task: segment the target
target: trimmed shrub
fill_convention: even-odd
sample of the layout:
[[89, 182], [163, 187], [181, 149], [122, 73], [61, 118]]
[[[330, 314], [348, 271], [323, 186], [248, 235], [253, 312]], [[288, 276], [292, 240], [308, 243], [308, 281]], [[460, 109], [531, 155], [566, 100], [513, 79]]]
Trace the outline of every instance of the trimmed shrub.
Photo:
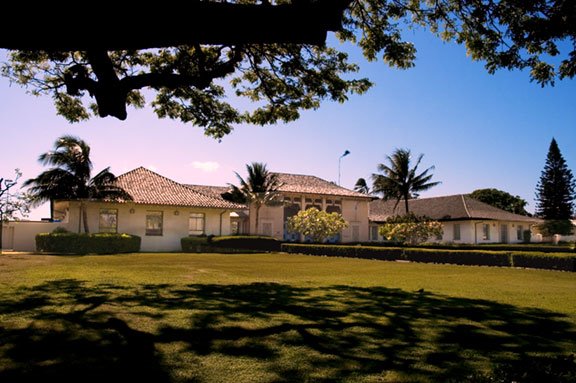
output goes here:
[[512, 255], [513, 267], [521, 267], [541, 269], [559, 270], [568, 271], [576, 271], [576, 256], [574, 255], [530, 252], [514, 252]]
[[551, 253], [574, 252], [574, 248], [573, 244], [558, 245], [548, 244], [538, 244], [534, 243], [528, 244], [507, 244], [496, 243], [492, 244], [426, 244], [419, 246], [409, 246], [413, 248], [439, 249], [444, 250], [464, 250], [468, 251], [472, 250], [487, 251], [504, 251], [508, 252], [517, 251], [522, 252], [526, 251], [531, 252], [546, 252]]
[[308, 244], [302, 244], [284, 243], [281, 247], [281, 251], [288, 253], [303, 254], [311, 255], [328, 256], [332, 256], [355, 257], [355, 252], [356, 246], [336, 245]]
[[529, 230], [524, 230], [522, 234], [523, 236], [523, 242], [526, 243], [526, 244], [531, 242], [531, 231]]
[[407, 260], [415, 262], [440, 263], [444, 263], [462, 265], [474, 265], [497, 266], [511, 266], [511, 262], [509, 253], [503, 252], [487, 251], [469, 250], [471, 251], [457, 250], [423, 249], [408, 248], [404, 250], [404, 255]]
[[141, 238], [135, 235], [125, 234], [97, 233], [93, 234], [62, 232], [54, 232], [52, 233], [41, 233], [36, 236], [36, 250], [40, 252], [44, 252], [66, 254], [106, 254], [123, 253], [140, 252]]
[[508, 267], [512, 266], [555, 270], [576, 271], [576, 255], [562, 253], [556, 254], [549, 253], [492, 251], [436, 249], [370, 246], [323, 245], [284, 243], [281, 247], [282, 252], [312, 255], [329, 256], [335, 256], [393, 261], [398, 260], [405, 260], [415, 262], [486, 266], [499, 266]]
[[185, 237], [181, 239], [182, 252], [203, 253], [235, 253], [276, 252], [280, 251], [281, 242], [271, 237], [261, 236], [223, 236], [219, 237], [209, 236], [201, 236], [197, 237]]
[[358, 247], [356, 251], [357, 258], [372, 259], [393, 261], [403, 259], [404, 257], [403, 255], [404, 249], [399, 247], [374, 247], [365, 246], [361, 247]]
[[281, 241], [276, 240], [275, 238], [264, 236], [222, 236], [218, 237], [212, 237], [211, 246], [216, 248], [235, 249], [247, 250], [266, 251], [275, 252], [280, 251], [281, 245]]
[[282, 244], [282, 251], [289, 253], [298, 253], [310, 255], [335, 256], [369, 259], [388, 260], [394, 261], [392, 260], [402, 259], [403, 248], [372, 247], [337, 245], [324, 245], [290, 244]]
[[181, 247], [183, 252], [206, 252], [205, 249], [209, 247], [209, 242], [212, 237], [202, 236], [197, 237], [191, 236], [193, 237], [187, 237], [181, 238]]

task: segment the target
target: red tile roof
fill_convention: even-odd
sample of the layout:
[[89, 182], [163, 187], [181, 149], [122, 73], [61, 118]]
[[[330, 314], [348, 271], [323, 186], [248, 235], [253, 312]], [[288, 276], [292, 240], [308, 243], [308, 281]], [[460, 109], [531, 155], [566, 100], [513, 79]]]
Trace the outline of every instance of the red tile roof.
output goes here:
[[350, 190], [315, 176], [283, 173], [275, 173], [278, 177], [279, 181], [283, 184], [278, 191], [285, 192], [334, 196], [364, 198], [373, 198], [369, 196], [352, 190]]
[[244, 205], [232, 203], [220, 198], [197, 191], [186, 185], [178, 183], [145, 168], [140, 167], [117, 177], [116, 184], [130, 194], [136, 204], [168, 205], [179, 206], [230, 209], [245, 209]]

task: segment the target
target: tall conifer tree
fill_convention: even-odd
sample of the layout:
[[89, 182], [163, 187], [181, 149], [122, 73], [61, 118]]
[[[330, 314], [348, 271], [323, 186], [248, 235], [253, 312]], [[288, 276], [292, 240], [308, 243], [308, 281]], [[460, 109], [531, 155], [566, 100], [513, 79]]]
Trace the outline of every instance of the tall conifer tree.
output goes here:
[[574, 200], [576, 197], [576, 185], [573, 175], [561, 153], [556, 140], [553, 138], [550, 145], [544, 169], [536, 188], [536, 215], [548, 221], [542, 228], [544, 234], [570, 234], [573, 228], [570, 222], [574, 212]]

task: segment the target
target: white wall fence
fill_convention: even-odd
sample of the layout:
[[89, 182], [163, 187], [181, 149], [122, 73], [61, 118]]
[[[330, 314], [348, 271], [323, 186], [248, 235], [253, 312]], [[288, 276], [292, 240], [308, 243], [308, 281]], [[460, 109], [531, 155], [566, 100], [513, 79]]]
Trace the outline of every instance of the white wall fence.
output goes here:
[[51, 232], [57, 227], [66, 225], [61, 222], [33, 221], [10, 221], [2, 225], [2, 250], [25, 251], [36, 251], [35, 241], [36, 234]]

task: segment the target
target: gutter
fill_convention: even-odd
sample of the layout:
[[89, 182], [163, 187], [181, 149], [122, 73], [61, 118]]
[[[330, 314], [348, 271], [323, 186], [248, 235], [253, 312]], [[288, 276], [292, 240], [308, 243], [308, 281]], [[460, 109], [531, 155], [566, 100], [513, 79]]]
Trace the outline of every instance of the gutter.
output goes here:
[[219, 235], [222, 236], [223, 217], [223, 213], [224, 214], [228, 211], [226, 210], [225, 210], [220, 213], [219, 231]]
[[482, 224], [483, 222], [484, 221], [480, 221], [478, 222], [474, 222], [474, 234], [475, 240], [474, 244], [478, 244], [477, 239], [477, 226], [478, 224]]

